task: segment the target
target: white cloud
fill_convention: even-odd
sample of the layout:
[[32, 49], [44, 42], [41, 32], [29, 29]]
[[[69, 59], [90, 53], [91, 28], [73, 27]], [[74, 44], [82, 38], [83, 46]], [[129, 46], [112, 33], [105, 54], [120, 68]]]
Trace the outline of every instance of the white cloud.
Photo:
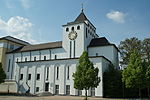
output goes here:
[[22, 7], [26, 9], [26, 8], [30, 8], [29, 0], [20, 0]]
[[7, 36], [8, 35], [24, 40], [28, 42], [34, 43], [37, 41], [33, 39], [32, 40], [32, 36], [30, 32], [29, 32], [32, 26], [32, 23], [26, 18], [21, 17], [19, 16], [15, 16], [17, 17], [12, 17], [7, 21], [2, 20], [2, 18], [0, 18], [0, 31], [4, 32]]
[[116, 11], [112, 11], [106, 14], [107, 18], [108, 18], [118, 23], [124, 23], [125, 21], [124, 17], [125, 19], [125, 14], [122, 12]]

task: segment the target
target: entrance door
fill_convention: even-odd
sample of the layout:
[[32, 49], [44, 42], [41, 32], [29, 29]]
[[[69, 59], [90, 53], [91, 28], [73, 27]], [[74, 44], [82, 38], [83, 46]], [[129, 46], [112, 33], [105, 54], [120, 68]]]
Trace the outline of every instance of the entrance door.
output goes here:
[[45, 91], [49, 91], [49, 83], [45, 83]]

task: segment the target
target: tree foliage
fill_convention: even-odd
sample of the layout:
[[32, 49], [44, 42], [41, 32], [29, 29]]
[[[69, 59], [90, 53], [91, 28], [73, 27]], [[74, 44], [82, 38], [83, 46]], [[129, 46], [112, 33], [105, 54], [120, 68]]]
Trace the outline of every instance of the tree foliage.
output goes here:
[[127, 68], [124, 69], [122, 75], [122, 80], [125, 84], [126, 88], [139, 88], [139, 95], [141, 98], [141, 95], [140, 90], [145, 87], [145, 83], [144, 85], [145, 79], [145, 71], [143, 66], [142, 63], [141, 56], [137, 53], [139, 52], [134, 51], [131, 55], [129, 60], [129, 64], [128, 64]]
[[2, 67], [2, 64], [0, 62], [0, 83], [4, 82], [4, 80], [6, 77], [6, 75]]
[[75, 88], [79, 90], [81, 90], [85, 89], [85, 90], [86, 100], [87, 98], [87, 91], [89, 88], [93, 88], [98, 86], [100, 81], [100, 77], [98, 77], [99, 68], [98, 70], [98, 68], [94, 68], [93, 63], [89, 60], [88, 55], [88, 54], [85, 50], [82, 55], [81, 55], [79, 59], [79, 63], [77, 67], [77, 69], [75, 73], [73, 73], [74, 87]]
[[104, 87], [104, 96], [107, 97], [122, 97], [122, 93], [123, 95], [122, 90], [122, 83], [121, 78], [122, 80], [122, 73], [121, 75], [122, 72], [120, 70], [116, 69], [115, 68], [111, 63], [108, 68], [104, 73], [103, 75]]
[[125, 40], [120, 42], [119, 47], [120, 52], [122, 60], [121, 62], [120, 60], [120, 64], [123, 66], [128, 64], [130, 57], [130, 56], [133, 52], [134, 51], [139, 52], [137, 53], [141, 53], [141, 45], [142, 47], [141, 42], [141, 41], [137, 39], [139, 38], [134, 37], [129, 39], [125, 39]]

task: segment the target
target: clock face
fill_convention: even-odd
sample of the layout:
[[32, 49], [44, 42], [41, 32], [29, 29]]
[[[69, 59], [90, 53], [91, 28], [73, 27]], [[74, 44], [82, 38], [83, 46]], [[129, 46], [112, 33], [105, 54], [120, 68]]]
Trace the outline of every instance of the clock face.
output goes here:
[[77, 37], [77, 33], [74, 31], [73, 31], [68, 34], [68, 38], [71, 40], [75, 40]]

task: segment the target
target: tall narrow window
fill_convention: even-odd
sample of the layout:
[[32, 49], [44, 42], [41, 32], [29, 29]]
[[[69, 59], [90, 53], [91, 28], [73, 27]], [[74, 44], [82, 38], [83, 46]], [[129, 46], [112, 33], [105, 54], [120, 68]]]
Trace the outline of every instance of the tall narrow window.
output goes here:
[[69, 72], [70, 70], [68, 65], [67, 70], [67, 78], [69, 81], [69, 75], [70, 73]]
[[66, 32], [70, 31], [69, 30], [68, 26], [66, 29]]
[[10, 64], [11, 60], [10, 58], [8, 62], [8, 67], [7, 72], [9, 72], [10, 68]]
[[44, 60], [46, 60], [46, 56], [44, 56]]
[[77, 30], [80, 30], [80, 26], [77, 26]]
[[47, 67], [47, 75], [46, 80], [48, 80], [49, 72], [49, 67]]
[[55, 94], [58, 95], [59, 93], [59, 85], [55, 85]]
[[25, 58], [25, 63], [27, 60], [27, 58]]
[[20, 74], [20, 80], [23, 80], [23, 74]]
[[70, 95], [70, 85], [66, 85], [66, 95]]
[[31, 80], [31, 74], [28, 74], [28, 80]]
[[56, 72], [57, 70], [56, 75], [56, 79], [60, 78], [59, 77], [59, 67], [55, 67], [57, 68]]
[[36, 61], [36, 57], [34, 57], [34, 61]]
[[40, 80], [40, 74], [37, 74], [37, 80]]
[[36, 92], [39, 92], [39, 87], [36, 87]]
[[57, 55], [55, 55], [55, 59], [57, 59]]
[[74, 31], [74, 27], [72, 27], [71, 30]]
[[87, 27], [86, 29], [86, 39], [87, 37]]
[[70, 57], [71, 59], [71, 55], [72, 47], [72, 42], [70, 40]]
[[75, 57], [75, 39], [74, 41], [74, 59]]

